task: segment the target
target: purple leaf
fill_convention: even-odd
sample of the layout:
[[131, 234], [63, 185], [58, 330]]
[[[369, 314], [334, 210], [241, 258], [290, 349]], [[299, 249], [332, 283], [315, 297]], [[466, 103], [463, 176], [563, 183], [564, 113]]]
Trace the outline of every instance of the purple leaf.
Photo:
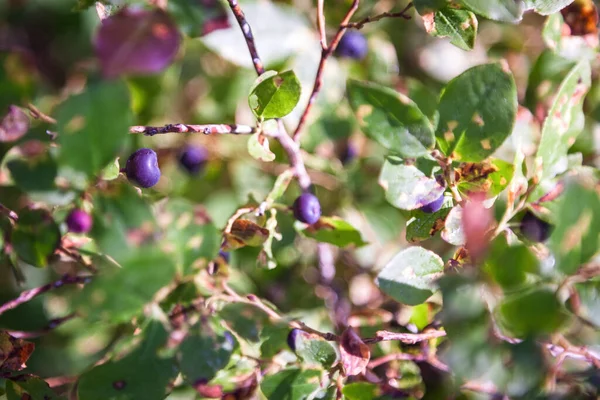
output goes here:
[[18, 106], [11, 105], [8, 109], [8, 113], [4, 116], [0, 122], [0, 142], [12, 142], [17, 140], [23, 136], [29, 129], [29, 118]]
[[96, 37], [95, 44], [95, 52], [100, 61], [103, 73], [106, 77], [111, 78], [124, 74], [150, 74], [159, 72], [171, 64], [176, 55], [181, 41], [179, 32], [167, 13], [159, 9], [150, 11], [130, 8], [125, 8], [117, 13], [103, 20]]

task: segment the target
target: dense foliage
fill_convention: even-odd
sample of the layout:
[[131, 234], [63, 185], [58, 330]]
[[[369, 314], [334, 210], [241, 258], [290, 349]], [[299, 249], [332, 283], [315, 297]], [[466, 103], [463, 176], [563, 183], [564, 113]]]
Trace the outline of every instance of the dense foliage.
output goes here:
[[0, 2], [0, 285], [0, 399], [275, 399], [596, 399], [600, 394], [600, 177], [598, 169], [600, 106], [598, 13], [593, 0], [417, 0], [395, 4], [379, 0], [300, 1], [234, 0], [10, 0]]

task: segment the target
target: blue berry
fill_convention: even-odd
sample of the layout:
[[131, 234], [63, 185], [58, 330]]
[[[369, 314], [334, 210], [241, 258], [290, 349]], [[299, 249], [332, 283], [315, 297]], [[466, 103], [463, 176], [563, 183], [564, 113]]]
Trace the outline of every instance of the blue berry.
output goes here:
[[350, 58], [359, 60], [365, 58], [368, 52], [368, 47], [367, 40], [362, 33], [352, 30], [348, 30], [344, 35], [340, 41], [336, 50], [337, 56]]
[[203, 168], [207, 161], [208, 156], [207, 152], [204, 147], [189, 145], [184, 148], [180, 154], [179, 158], [179, 162], [182, 168], [186, 170], [189, 174], [198, 174]]
[[430, 203], [427, 204], [420, 208], [420, 210], [426, 213], [434, 213], [440, 210], [443, 204], [444, 200], [444, 194], [442, 194], [439, 198]]
[[318, 198], [314, 195], [310, 193], [304, 193], [295, 200], [293, 207], [293, 213], [296, 219], [300, 221], [311, 225], [317, 222], [321, 215], [321, 207]]
[[301, 332], [299, 329], [292, 329], [289, 333], [287, 337], [287, 343], [288, 345], [292, 351], [296, 351], [296, 340], [298, 336]]
[[92, 226], [92, 218], [89, 214], [84, 211], [80, 209], [73, 209], [69, 214], [66, 219], [66, 223], [69, 231], [75, 233], [85, 233], [89, 232]]
[[156, 153], [152, 149], [142, 148], [132, 154], [127, 161], [125, 170], [128, 180], [137, 186], [144, 188], [148, 188], [157, 184], [161, 176]]
[[546, 241], [549, 237], [551, 233], [552, 225], [540, 219], [534, 214], [529, 211], [528, 210], [523, 217], [520, 224], [520, 230], [523, 235], [530, 240], [534, 242], [542, 242]]

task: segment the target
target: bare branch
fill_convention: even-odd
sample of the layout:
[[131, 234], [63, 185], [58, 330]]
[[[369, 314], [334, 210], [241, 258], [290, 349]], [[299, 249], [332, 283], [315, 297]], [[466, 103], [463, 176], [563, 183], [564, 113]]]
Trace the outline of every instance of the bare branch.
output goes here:
[[317, 23], [319, 31], [320, 38], [320, 42], [322, 50], [327, 50], [326, 32], [325, 27], [324, 4], [324, 0], [317, 0]]
[[168, 124], [161, 127], [145, 126], [131, 126], [128, 133], [135, 134], [143, 134], [147, 136], [153, 136], [158, 134], [175, 133], [185, 133], [189, 132], [198, 133], [202, 133], [206, 135], [215, 134], [228, 134], [241, 135], [252, 134], [256, 132], [256, 128], [247, 125], [225, 124], [194, 125], [177, 123], [178, 124]]
[[53, 118], [47, 115], [42, 112], [36, 107], [31, 103], [28, 103], [27, 107], [30, 111], [31, 116], [34, 118], [39, 119], [47, 123], [51, 124], [55, 124], [57, 123], [56, 119]]
[[428, 357], [423, 354], [397, 353], [392, 353], [370, 361], [368, 365], [368, 368], [372, 369], [384, 364], [397, 360], [418, 361], [422, 362], [426, 362], [439, 369], [448, 372], [450, 368], [435, 357]]
[[351, 6], [343, 20], [336, 34], [331, 41], [331, 42], [327, 47], [323, 49], [320, 61], [314, 83], [312, 92], [309, 98], [308, 103], [301, 116], [297, 127], [293, 135], [293, 139], [295, 142], [299, 142], [301, 133], [303, 128], [306, 123], [309, 114], [323, 83], [323, 75], [327, 60], [333, 53], [336, 49], [339, 42], [347, 29], [346, 26], [358, 8], [359, 0], [354, 0]]
[[42, 294], [69, 284], [85, 284], [91, 281], [91, 276], [77, 276], [65, 275], [60, 279], [37, 288], [31, 289], [23, 292], [16, 298], [7, 302], [0, 307], [0, 316], [7, 311], [13, 309], [26, 302]]
[[369, 16], [357, 22], [349, 23], [344, 27], [348, 28], [359, 29], [363, 28], [365, 24], [378, 21], [385, 18], [401, 18], [406, 20], [410, 20], [411, 16], [407, 15], [407, 12], [413, 7], [413, 3], [409, 3], [402, 11], [398, 12], [390, 13], [392, 12], [386, 12], [379, 14], [375, 16]]
[[248, 47], [252, 60], [255, 69], [258, 75], [265, 73], [264, 67], [258, 53], [255, 42], [251, 27], [247, 21], [244, 14], [237, 1], [238, 0], [228, 0], [229, 5], [240, 27]]
[[377, 331], [375, 338], [367, 338], [362, 340], [367, 344], [372, 344], [377, 343], [383, 341], [399, 341], [406, 344], [412, 344], [437, 338], [446, 336], [446, 332], [442, 330], [433, 330], [415, 334], [409, 333], [399, 333], [388, 331]]

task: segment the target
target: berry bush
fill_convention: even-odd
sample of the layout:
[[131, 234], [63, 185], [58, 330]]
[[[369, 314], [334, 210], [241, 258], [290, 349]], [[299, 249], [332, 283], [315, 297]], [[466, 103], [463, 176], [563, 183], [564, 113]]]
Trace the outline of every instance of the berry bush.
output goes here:
[[381, 0], [291, 1], [253, 0], [7, 0], [0, 7], [0, 400], [323, 399], [597, 399], [600, 395], [600, 97], [598, 13], [593, 0], [423, 0], [388, 2]]

